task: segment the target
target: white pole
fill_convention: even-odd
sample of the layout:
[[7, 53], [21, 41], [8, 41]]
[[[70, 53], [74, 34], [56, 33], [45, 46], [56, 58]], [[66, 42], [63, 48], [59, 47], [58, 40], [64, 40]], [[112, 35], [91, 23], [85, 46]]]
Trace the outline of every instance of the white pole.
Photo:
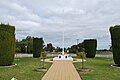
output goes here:
[[[62, 45], [63, 46], [62, 53], [64, 55], [64, 16], [63, 16], [63, 34], [62, 34], [62, 42], [63, 44]], [[64, 9], [63, 9], [63, 13], [64, 13]], [[64, 14], [63, 15], [64, 15]]]
[[63, 32], [63, 41], [62, 39], [63, 46], [62, 53], [64, 56], [64, 29]]

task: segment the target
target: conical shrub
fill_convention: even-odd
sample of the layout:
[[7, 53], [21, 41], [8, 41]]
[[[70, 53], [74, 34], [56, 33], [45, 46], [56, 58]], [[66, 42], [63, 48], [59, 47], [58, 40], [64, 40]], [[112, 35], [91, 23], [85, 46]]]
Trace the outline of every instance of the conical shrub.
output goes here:
[[95, 39], [87, 39], [85, 40], [84, 41], [84, 45], [85, 49], [86, 57], [90, 58], [94, 58], [96, 53], [97, 44], [97, 40]]
[[116, 64], [120, 65], [120, 25], [118, 25], [110, 27], [110, 31], [112, 44], [113, 56], [113, 57], [115, 64]]
[[15, 51], [15, 27], [13, 26], [2, 24], [0, 24], [0, 65], [4, 66], [11, 65], [13, 63]]
[[35, 58], [39, 58], [41, 54], [41, 52], [43, 48], [43, 44], [44, 42], [42, 38], [33, 38], [33, 57]]

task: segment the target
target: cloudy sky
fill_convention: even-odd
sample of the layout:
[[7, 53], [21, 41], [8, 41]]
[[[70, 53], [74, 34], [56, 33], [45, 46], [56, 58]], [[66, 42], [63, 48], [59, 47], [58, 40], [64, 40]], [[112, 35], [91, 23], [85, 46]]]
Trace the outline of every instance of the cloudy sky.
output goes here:
[[20, 40], [24, 38], [28, 35], [38, 37], [43, 37], [45, 41], [45, 44], [52, 42], [54, 46], [62, 46], [62, 33], [64, 30], [65, 34], [65, 47], [72, 46], [70, 45], [76, 44], [76, 39], [79, 39], [79, 42], [81, 42], [85, 39], [90, 39], [94, 38], [97, 39], [98, 43], [98, 49], [101, 49], [108, 48], [110, 44], [110, 40], [109, 27], [120, 23], [120, 0], [1, 0], [0, 3], [0, 22], [4, 23], [8, 23], [15, 26], [16, 28], [16, 38]]

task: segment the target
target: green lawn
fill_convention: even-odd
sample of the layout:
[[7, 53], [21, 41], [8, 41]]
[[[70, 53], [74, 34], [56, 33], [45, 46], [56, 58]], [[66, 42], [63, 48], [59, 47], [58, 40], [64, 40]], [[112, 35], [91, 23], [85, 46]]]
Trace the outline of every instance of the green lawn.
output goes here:
[[[120, 80], [120, 68], [114, 68], [109, 65], [113, 64], [114, 64], [114, 63], [113, 59], [107, 58], [97, 58], [91, 59], [93, 58], [89, 58], [85, 60], [87, 60], [85, 63], [85, 68], [89, 68], [93, 70], [93, 71], [88, 73], [82, 72], [80, 74], [83, 79], [84, 80]], [[78, 63], [74, 63], [74, 64], [76, 68], [81, 67], [81, 64], [77, 62]]]
[[[11, 80], [12, 77], [14, 77], [18, 79], [19, 80], [40, 80], [40, 78], [45, 74], [42, 72], [37, 72], [33, 70], [37, 68], [41, 66], [40, 65], [39, 59], [35, 58], [21, 58], [18, 60], [16, 60], [13, 62], [18, 64], [18, 65], [14, 67], [8, 68], [4, 67], [0, 67], [0, 80]], [[90, 59], [89, 57], [85, 63], [85, 68], [89, 68], [93, 70], [92, 72], [86, 73], [81, 72], [80, 74], [83, 79], [84, 80], [120, 80], [120, 68], [113, 68], [109, 65], [114, 64], [113, 59], [107, 58], [98, 58]], [[52, 63], [47, 63], [45, 64], [46, 68], [49, 68], [50, 67]], [[81, 65], [80, 63], [79, 63], [74, 63], [74, 64], [77, 68], [82, 66]]]
[[[21, 58], [18, 60], [15, 59], [14, 63], [17, 63], [18, 65], [14, 67], [9, 68], [1, 67], [0, 68], [0, 80], [11, 80], [12, 76], [13, 77], [17, 78], [17, 80], [40, 80], [40, 78], [45, 74], [42, 72], [37, 72], [33, 69], [39, 68], [40, 67], [40, 63], [39, 59], [35, 58]], [[49, 68], [50, 67], [52, 63], [47, 63], [45, 64], [46, 68]]]

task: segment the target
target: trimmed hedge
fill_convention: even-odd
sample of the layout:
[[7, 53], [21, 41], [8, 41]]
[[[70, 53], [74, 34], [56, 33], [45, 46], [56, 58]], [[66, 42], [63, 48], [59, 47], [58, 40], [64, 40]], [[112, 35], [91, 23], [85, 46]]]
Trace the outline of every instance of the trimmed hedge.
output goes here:
[[115, 25], [117, 26], [110, 27], [110, 31], [112, 44], [113, 56], [113, 57], [115, 64], [116, 64], [120, 65], [120, 25]]
[[84, 40], [85, 53], [87, 53], [86, 56], [86, 57], [90, 58], [94, 58], [96, 53], [97, 44], [97, 40], [95, 39], [88, 39]]
[[44, 42], [42, 38], [33, 38], [33, 57], [35, 58], [39, 58], [41, 54], [41, 52], [43, 48], [43, 44]]
[[13, 26], [2, 24], [0, 24], [0, 66], [4, 66], [11, 65], [14, 59], [15, 49], [15, 27]]

